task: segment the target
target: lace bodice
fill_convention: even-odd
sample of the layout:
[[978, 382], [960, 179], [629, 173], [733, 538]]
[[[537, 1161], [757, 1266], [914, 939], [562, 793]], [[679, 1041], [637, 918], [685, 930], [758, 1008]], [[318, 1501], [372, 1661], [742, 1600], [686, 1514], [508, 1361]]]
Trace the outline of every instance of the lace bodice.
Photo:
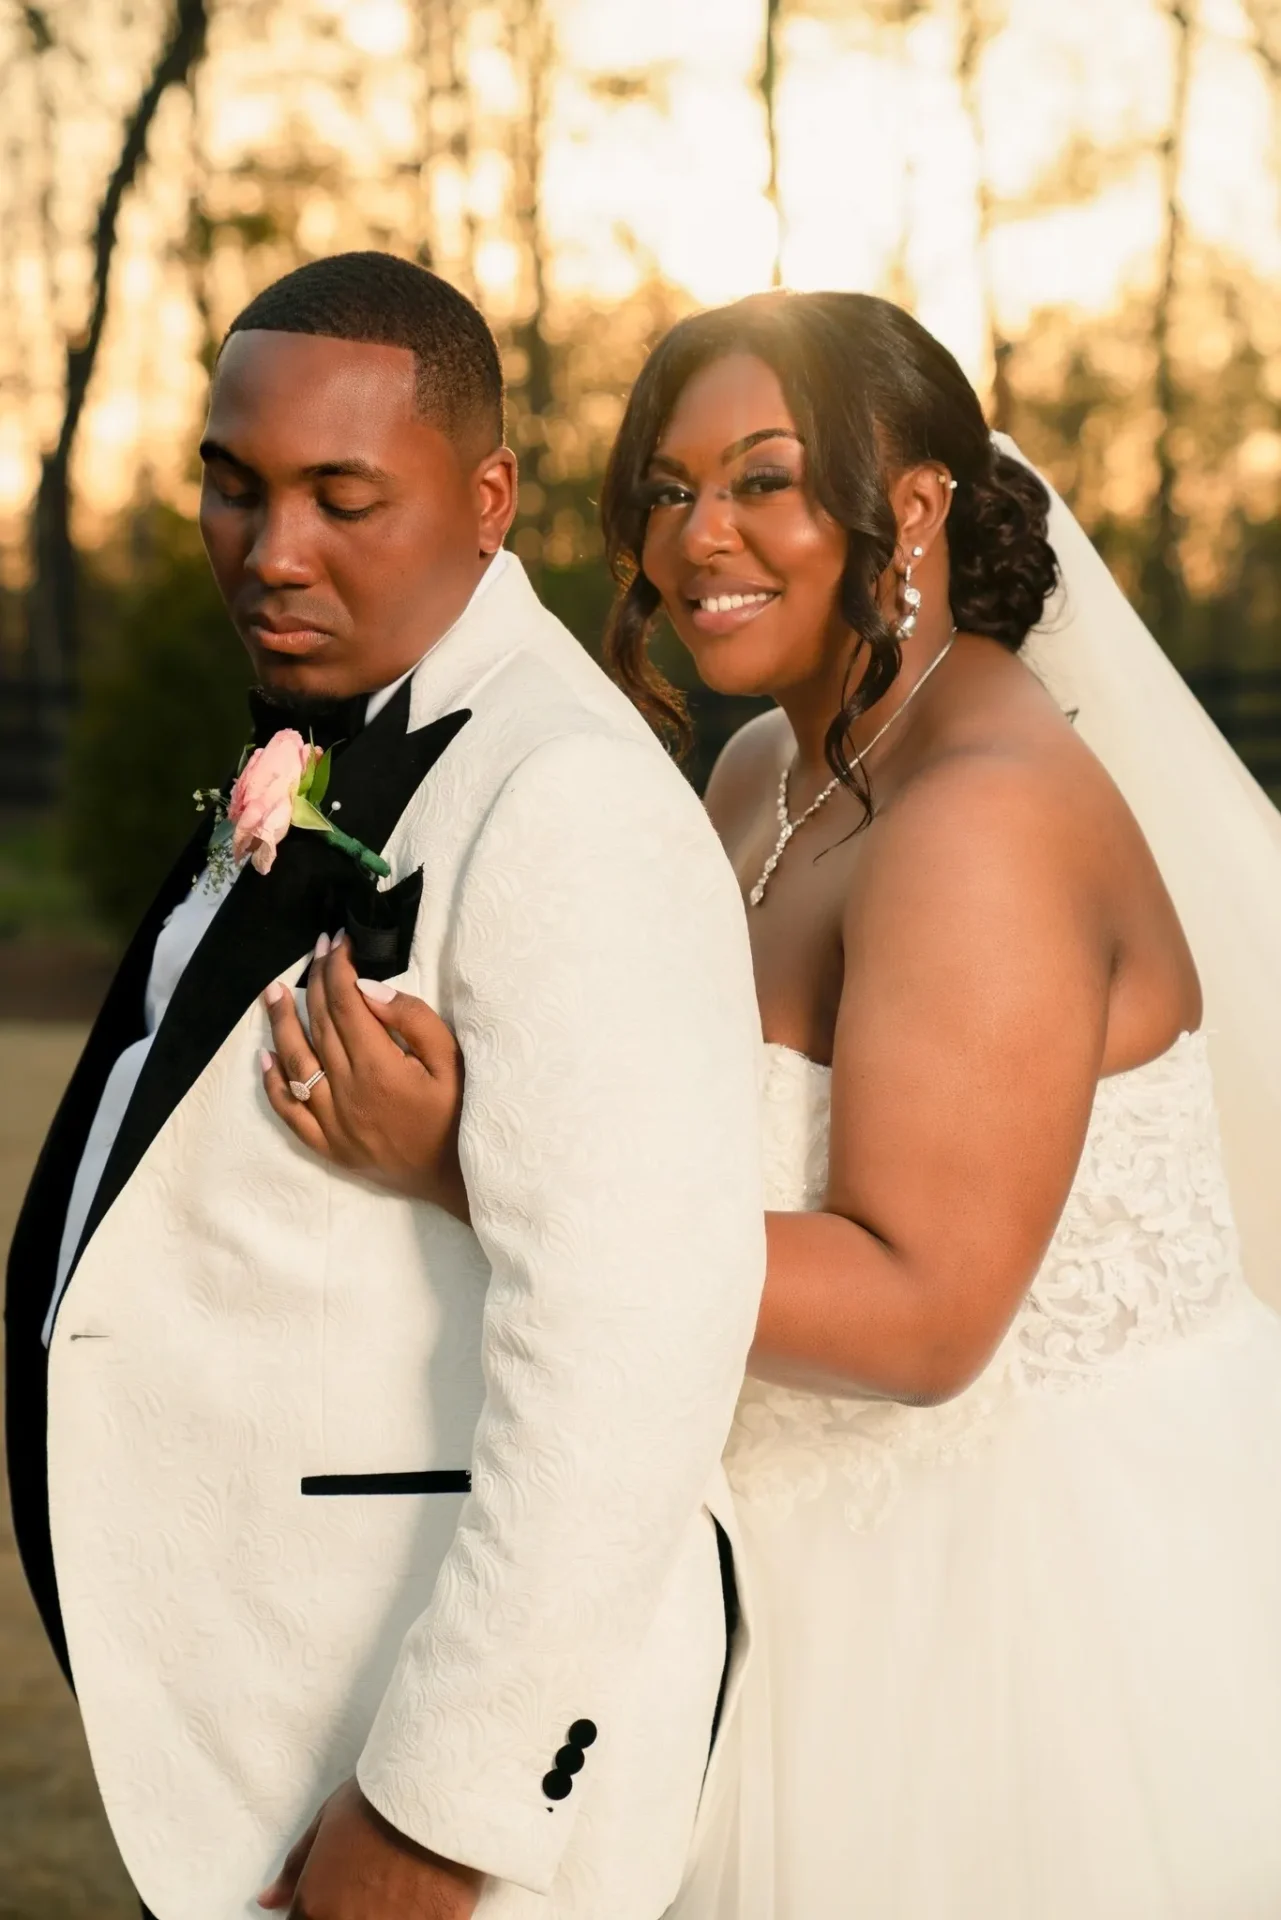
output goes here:
[[[883, 1512], [908, 1462], [941, 1461], [972, 1449], [1018, 1395], [1104, 1384], [1122, 1364], [1188, 1334], [1225, 1308], [1248, 1299], [1221, 1155], [1210, 1064], [1204, 1034], [1185, 1034], [1157, 1061], [1099, 1083], [1078, 1172], [1051, 1246], [997, 1353], [977, 1381], [953, 1401], [932, 1409], [801, 1393], [749, 1379], [742, 1394], [726, 1461], [737, 1494], [756, 1505], [784, 1512], [839, 1473], [850, 1489], [846, 1515], [855, 1526], [872, 1525]], [[767, 1207], [781, 1211], [813, 1210], [823, 1205], [828, 1161], [830, 1071], [794, 1052], [771, 1044], [764, 1050], [762, 1093]]]

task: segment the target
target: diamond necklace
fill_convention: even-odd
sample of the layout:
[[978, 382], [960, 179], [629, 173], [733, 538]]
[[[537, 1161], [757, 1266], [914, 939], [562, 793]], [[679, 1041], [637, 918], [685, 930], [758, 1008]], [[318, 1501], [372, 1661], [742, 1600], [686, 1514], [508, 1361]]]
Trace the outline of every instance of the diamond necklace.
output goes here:
[[[776, 804], [780, 832], [775, 845], [749, 895], [750, 904], [754, 907], [762, 903], [770, 880], [788, 844], [798, 830], [825, 805], [842, 783], [840, 777], [834, 777], [804, 812], [792, 819], [788, 812], [788, 792], [791, 768], [785, 765], [781, 774]], [[882, 725], [865, 747], [854, 754], [855, 764], [861, 766], [868, 755], [898, 719], [948, 654], [955, 642], [957, 630], [953, 628], [947, 642], [922, 673], [899, 706]]]

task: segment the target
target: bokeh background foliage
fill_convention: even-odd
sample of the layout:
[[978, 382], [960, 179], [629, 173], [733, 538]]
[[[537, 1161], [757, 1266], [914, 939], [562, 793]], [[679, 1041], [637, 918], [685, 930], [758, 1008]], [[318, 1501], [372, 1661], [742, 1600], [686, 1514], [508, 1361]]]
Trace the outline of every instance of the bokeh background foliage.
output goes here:
[[[955, 349], [985, 395], [993, 423], [1013, 431], [1068, 495], [1172, 656], [1271, 790], [1281, 795], [1281, 193], [1281, 0], [847, 0], [495, 0], [48, 0], [0, 14], [9, 111], [0, 204], [0, 940], [125, 934], [191, 822], [191, 789], [219, 779], [242, 743], [244, 669], [195, 539], [196, 446], [210, 366], [226, 323], [258, 287], [299, 261], [342, 246], [383, 246], [437, 266], [481, 301], [503, 346], [523, 479], [513, 544], [538, 587], [588, 647], [596, 647], [609, 597], [594, 510], [604, 459], [629, 383], [654, 337], [684, 310], [773, 283], [875, 287], [907, 303]], [[697, 781], [743, 712], [694, 689]], [[664, 663], [688, 685], [688, 667], [666, 637]]]
[[84, 664], [79, 699], [70, 724], [61, 815], [61, 852], [86, 889], [91, 911], [121, 938], [137, 924], [174, 856], [197, 823], [193, 794], [197, 788], [224, 784], [236, 765], [247, 727], [245, 697], [250, 678], [248, 662], [211, 579], [202, 549], [190, 523], [156, 507], [152, 512], [154, 544], [140, 578], [101, 594], [97, 611], [101, 628]]

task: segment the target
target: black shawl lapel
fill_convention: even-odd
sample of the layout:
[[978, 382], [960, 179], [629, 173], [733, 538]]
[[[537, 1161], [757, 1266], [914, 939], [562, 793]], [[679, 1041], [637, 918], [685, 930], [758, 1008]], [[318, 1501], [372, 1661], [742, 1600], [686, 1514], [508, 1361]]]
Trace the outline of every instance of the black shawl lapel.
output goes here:
[[124, 1050], [145, 1034], [145, 996], [156, 940], [167, 919], [203, 868], [213, 817], [203, 822], [183, 851], [145, 915], [120, 964], [50, 1128], [30, 1182], [10, 1250], [5, 1325], [21, 1344], [30, 1330], [40, 1331], [52, 1292], [63, 1223], [79, 1163], [111, 1069]]
[[[76, 1256], [76, 1261], [163, 1126], [245, 1012], [272, 980], [309, 952], [321, 931], [337, 931], [344, 893], [360, 876], [352, 860], [313, 832], [295, 829], [285, 836], [270, 874], [263, 876], [248, 867], [232, 887], [181, 978], [157, 1034], [108, 1159]], [[336, 754], [325, 809], [345, 833], [381, 851], [423, 779], [470, 717], [467, 711], [450, 714], [414, 732], [406, 732], [413, 682], [407, 682], [375, 721]]]
[[145, 995], [156, 940], [169, 914], [178, 905], [203, 867], [213, 816], [203, 822], [174, 865], [128, 947], [50, 1129], [32, 1177], [16, 1227], [9, 1256], [5, 1306], [7, 1458], [15, 1532], [28, 1581], [60, 1664], [70, 1677], [57, 1601], [48, 1526], [45, 1463], [47, 1364], [40, 1333], [54, 1288], [65, 1216], [84, 1147], [110, 1071], [124, 1049], [145, 1034]]
[[[84, 1146], [110, 1072], [123, 1050], [145, 1035], [145, 995], [156, 941], [169, 915], [182, 900], [203, 867], [213, 817], [204, 820], [183, 851], [144, 916], [123, 957], [57, 1111], [34, 1171], [11, 1246], [9, 1287], [6, 1302], [8, 1317], [21, 1307], [23, 1294], [30, 1290], [32, 1261], [47, 1255], [51, 1290], [61, 1229]], [[45, 1300], [34, 1320], [40, 1326], [49, 1301]], [[52, 1248], [43, 1244], [52, 1236]]]

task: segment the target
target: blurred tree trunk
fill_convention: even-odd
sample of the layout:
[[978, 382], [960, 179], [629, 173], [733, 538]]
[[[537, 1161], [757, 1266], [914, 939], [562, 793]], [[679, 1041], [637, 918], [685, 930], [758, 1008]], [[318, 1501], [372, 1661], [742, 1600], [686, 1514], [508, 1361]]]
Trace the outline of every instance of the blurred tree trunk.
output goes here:
[[1242, 0], [1249, 46], [1267, 78], [1271, 89], [1274, 125], [1272, 155], [1274, 174], [1281, 159], [1281, 0]]
[[472, 110], [464, 59], [462, 53], [465, 37], [463, 22], [470, 0], [438, 0], [445, 45], [445, 91], [450, 113], [449, 152], [460, 173], [464, 186], [463, 221], [463, 272], [465, 289], [474, 300], [477, 295], [476, 259], [479, 234], [478, 222], [470, 197], [472, 166]]
[[47, 305], [50, 313], [56, 313], [58, 304], [58, 238], [53, 207], [56, 178], [56, 108], [46, 77], [45, 55], [53, 51], [57, 44], [46, 11], [33, 5], [25, 5], [20, 9], [35, 64], [35, 86], [39, 127], [39, 147], [42, 172], [38, 200], [38, 216]]
[[32, 580], [28, 602], [28, 656], [32, 674], [54, 713], [64, 700], [76, 670], [78, 630], [77, 566], [70, 528], [69, 464], [106, 320], [109, 279], [122, 201], [136, 179], [159, 102], [172, 86], [183, 83], [203, 51], [207, 27], [207, 0], [179, 0], [166, 42], [124, 128], [120, 151], [100, 203], [93, 243], [92, 291], [89, 318], [83, 334], [67, 341], [63, 419], [55, 446], [43, 458], [31, 526]]
[[759, 85], [765, 117], [768, 158], [767, 196], [773, 212], [775, 237], [771, 282], [776, 288], [783, 284], [782, 262], [784, 229], [779, 183], [777, 111], [777, 87], [779, 68], [780, 33], [782, 21], [782, 0], [766, 0], [764, 50]]
[[182, 253], [200, 329], [198, 355], [207, 377], [211, 380], [220, 343], [213, 297], [213, 258], [219, 229], [210, 194], [211, 171], [205, 95], [197, 68], [188, 74], [187, 86], [191, 107], [191, 159], [192, 179], [186, 232]]
[[981, 73], [985, 55], [998, 30], [985, 0], [959, 0], [957, 73], [963, 103], [970, 124], [975, 154], [979, 268], [984, 323], [992, 371], [990, 422], [997, 430], [1010, 431], [1012, 409], [1011, 372], [1012, 343], [1001, 328], [996, 301], [991, 244], [997, 221], [997, 203], [991, 180], [981, 88]]
[[542, 580], [545, 548], [552, 518], [548, 493], [547, 424], [555, 399], [553, 356], [548, 331], [549, 251], [543, 214], [542, 189], [545, 151], [557, 47], [545, 0], [507, 0], [508, 51], [521, 95], [508, 132], [511, 167], [511, 216], [522, 267], [524, 312], [511, 329], [511, 339], [522, 366], [512, 381], [511, 434], [521, 459], [521, 487], [512, 544], [538, 587]]
[[542, 211], [542, 177], [554, 59], [554, 37], [543, 0], [512, 0], [510, 19], [510, 50], [516, 73], [524, 84], [524, 100], [512, 128], [513, 212], [517, 236], [529, 274], [531, 302], [529, 316], [516, 328], [516, 342], [525, 355], [524, 397], [529, 414], [540, 421], [550, 410], [553, 397], [551, 353], [546, 331], [548, 273], [546, 240]]
[[1243, 10], [1247, 26], [1249, 43], [1273, 83], [1281, 82], [1281, 9], [1276, 0], [1242, 0]]
[[[454, 278], [471, 298], [477, 298], [476, 261], [479, 226], [471, 201], [473, 112], [466, 72], [466, 19], [473, 0], [416, 0], [416, 16], [424, 84], [422, 173], [424, 214], [423, 235], [416, 254], [421, 263]], [[437, 235], [433, 191], [436, 168], [442, 162], [457, 172], [461, 201], [460, 246]]]
[[929, 6], [916, 0], [894, 0], [886, 23], [897, 30], [899, 74], [904, 88], [901, 117], [902, 129], [901, 221], [886, 272], [887, 296], [910, 312], [915, 312], [918, 300], [918, 290], [912, 268], [913, 216], [918, 180], [917, 124], [916, 101], [919, 78], [910, 30]]
[[1170, 114], [1159, 150], [1164, 214], [1164, 228], [1159, 280], [1153, 315], [1154, 383], [1159, 422], [1154, 452], [1157, 466], [1153, 542], [1146, 564], [1145, 594], [1159, 640], [1168, 647], [1175, 643], [1187, 599], [1180, 548], [1182, 524], [1176, 501], [1178, 474], [1176, 451], [1178, 389], [1172, 351], [1172, 322], [1179, 291], [1185, 224], [1181, 193], [1194, 23], [1191, 4], [1181, 0], [1168, 0], [1167, 12], [1174, 37]]

